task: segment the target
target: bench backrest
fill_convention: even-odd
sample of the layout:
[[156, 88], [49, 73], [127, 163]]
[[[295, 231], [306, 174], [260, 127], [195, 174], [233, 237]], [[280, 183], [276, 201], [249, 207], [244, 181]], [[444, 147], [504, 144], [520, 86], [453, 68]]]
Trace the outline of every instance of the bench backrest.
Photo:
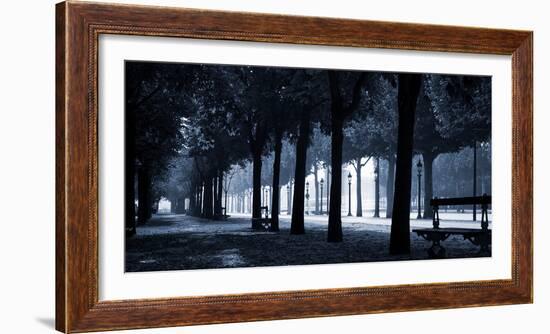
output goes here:
[[491, 203], [491, 196], [487, 195], [480, 196], [467, 197], [455, 198], [438, 198], [436, 197], [430, 200], [430, 205], [434, 208], [433, 221], [433, 225], [434, 229], [438, 229], [440, 224], [439, 219], [439, 207], [447, 205], [481, 205], [481, 227], [484, 231], [488, 229], [488, 207]]
[[483, 204], [487, 205], [491, 204], [491, 195], [484, 195], [482, 196], [467, 197], [453, 198], [438, 198], [436, 197], [430, 200], [430, 205], [433, 206], [456, 205], [471, 205], [478, 204], [483, 205]]

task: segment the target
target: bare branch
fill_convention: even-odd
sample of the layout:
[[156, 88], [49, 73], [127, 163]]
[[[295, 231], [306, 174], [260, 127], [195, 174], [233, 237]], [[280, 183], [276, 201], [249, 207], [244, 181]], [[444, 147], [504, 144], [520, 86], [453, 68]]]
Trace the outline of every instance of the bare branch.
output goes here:
[[371, 156], [370, 156], [368, 157], [367, 157], [364, 163], [361, 163], [361, 167], [364, 167], [368, 162], [371, 158]]

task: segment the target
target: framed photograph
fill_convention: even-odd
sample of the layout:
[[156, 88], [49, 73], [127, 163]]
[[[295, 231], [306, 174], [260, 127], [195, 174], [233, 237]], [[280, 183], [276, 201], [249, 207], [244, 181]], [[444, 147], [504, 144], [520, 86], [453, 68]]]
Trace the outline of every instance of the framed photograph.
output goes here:
[[532, 218], [532, 70], [532, 31], [523, 31], [169, 8], [65, 1], [56, 6], [56, 328], [63, 333], [172, 326], [527, 303], [533, 301]]

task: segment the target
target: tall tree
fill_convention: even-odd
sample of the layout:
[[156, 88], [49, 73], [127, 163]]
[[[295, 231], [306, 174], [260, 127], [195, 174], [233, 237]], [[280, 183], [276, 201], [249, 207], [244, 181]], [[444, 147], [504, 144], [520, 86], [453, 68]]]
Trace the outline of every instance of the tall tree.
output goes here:
[[380, 159], [381, 158], [377, 157], [375, 163], [374, 169], [375, 179], [375, 202], [374, 217], [380, 217], [379, 210], [380, 210], [379, 206], [380, 204], [380, 174], [379, 176], [380, 170]]
[[300, 121], [298, 139], [296, 142], [296, 154], [295, 177], [295, 183], [292, 208], [291, 234], [301, 234], [305, 233], [304, 222], [304, 208], [305, 186], [306, 169], [307, 149], [309, 142], [311, 115], [311, 111], [308, 106], [300, 112]]
[[296, 152], [294, 182], [294, 188], [292, 201], [291, 234], [301, 234], [305, 233], [304, 221], [305, 195], [305, 179], [307, 175], [308, 148], [310, 141], [313, 114], [318, 117], [322, 117], [327, 98], [323, 93], [325, 85], [321, 71], [315, 70], [298, 70], [292, 81], [294, 100], [298, 107], [296, 111], [299, 122], [296, 143]]
[[486, 141], [490, 136], [490, 126], [491, 86], [489, 77], [475, 76], [427, 75], [422, 90], [421, 97], [418, 101], [418, 108], [415, 136], [415, 150], [422, 154], [424, 163], [424, 187], [425, 191], [424, 202], [424, 218], [430, 218], [433, 214], [429, 201], [433, 196], [433, 165], [435, 160], [440, 154], [454, 152], [468, 146], [473, 147], [475, 152], [476, 143]]
[[[364, 72], [358, 75], [349, 75], [353, 78], [341, 78], [342, 74], [336, 71], [328, 70], [328, 78], [331, 102], [330, 105], [330, 117], [331, 151], [332, 181], [330, 196], [331, 199], [330, 204], [327, 241], [332, 242], [341, 242], [343, 239], [342, 232], [341, 211], [342, 161], [342, 150], [344, 138], [343, 128], [345, 120], [358, 108], [363, 92], [363, 86], [366, 76]], [[349, 89], [350, 85], [353, 88]]]
[[287, 95], [288, 86], [294, 74], [294, 71], [275, 69], [271, 70], [271, 79], [268, 88], [270, 93], [269, 97], [271, 110], [271, 125], [273, 140], [273, 149], [274, 153], [272, 179], [271, 214], [272, 212], [270, 229], [273, 231], [279, 231], [280, 196], [281, 185], [280, 181], [281, 167], [281, 159], [284, 135], [294, 134], [293, 128], [295, 125], [294, 109], [292, 103], [292, 97]]
[[239, 128], [238, 132], [242, 134], [247, 138], [253, 163], [252, 218], [260, 218], [261, 214], [261, 202], [262, 196], [261, 192], [262, 180], [262, 157], [266, 152], [269, 140], [269, 128], [272, 116], [270, 103], [272, 100], [273, 91], [265, 88], [266, 81], [268, 84], [271, 74], [269, 68], [263, 68], [247, 66], [235, 67], [228, 72], [228, 85], [233, 89], [231, 122], [238, 124]]
[[427, 77], [422, 88], [417, 101], [414, 146], [415, 150], [422, 155], [424, 175], [424, 212], [423, 217], [427, 219], [432, 218], [433, 213], [430, 201], [433, 197], [433, 164], [436, 158], [442, 153], [450, 152], [458, 150], [460, 146], [452, 137], [446, 138], [440, 133], [439, 128], [438, 121], [432, 107], [430, 99], [424, 88], [430, 79]]
[[365, 97], [361, 100], [360, 107], [353, 115], [347, 123], [344, 129], [344, 142], [343, 159], [354, 167], [356, 176], [356, 184], [357, 216], [362, 216], [363, 207], [362, 184], [362, 169], [373, 156], [377, 158], [386, 156], [393, 152], [395, 144], [393, 142], [395, 125], [393, 124], [394, 118], [391, 114], [394, 113], [393, 106], [395, 104], [388, 101], [395, 96], [391, 81], [395, 80], [391, 74], [370, 73], [368, 81], [364, 84], [365, 92]]
[[386, 218], [392, 218], [393, 208], [394, 189], [395, 179], [395, 155], [391, 154], [388, 158], [387, 162], [388, 162], [386, 189]]
[[126, 197], [127, 222], [131, 231], [132, 227], [134, 199], [130, 188], [135, 182], [134, 175], [137, 175], [138, 205], [138, 223], [144, 224], [150, 217], [153, 211], [153, 204], [158, 198], [158, 191], [154, 193], [153, 182], [167, 172], [168, 166], [173, 157], [177, 155], [181, 147], [182, 137], [180, 131], [182, 117], [188, 115], [189, 110], [184, 107], [184, 90], [189, 87], [194, 77], [194, 73], [184, 73], [179, 69], [174, 71], [170, 64], [166, 64], [139, 62], [126, 62], [126, 103], [125, 107], [127, 136], [125, 158], [126, 171], [125, 181], [130, 195]]
[[361, 218], [363, 214], [362, 177], [362, 172], [363, 168], [370, 160], [373, 153], [370, 138], [370, 128], [369, 119], [366, 112], [356, 112], [353, 119], [349, 121], [347, 126], [344, 129], [344, 135], [343, 160], [351, 164], [354, 169], [356, 177], [355, 179], [356, 187], [356, 216]]
[[381, 73], [376, 75], [370, 87], [375, 87], [369, 90], [368, 118], [366, 122], [368, 129], [368, 142], [370, 147], [371, 155], [388, 160], [388, 167], [386, 170], [386, 218], [392, 218], [394, 187], [395, 165], [395, 157], [397, 141], [397, 126], [398, 122], [397, 103], [397, 81], [396, 74], [390, 73]]
[[[318, 215], [322, 206], [322, 198], [320, 198], [320, 185], [319, 174], [324, 167], [325, 169], [325, 176], [323, 179], [324, 188], [323, 189], [323, 195], [328, 197], [328, 178], [326, 174], [327, 163], [329, 163], [330, 157], [330, 137], [324, 134], [318, 125], [312, 131], [313, 135], [311, 144], [308, 150], [308, 165], [312, 166], [307, 169], [314, 174], [315, 206], [315, 211]], [[328, 211], [328, 207], [324, 207], [324, 212]]]
[[413, 150], [414, 129], [416, 105], [422, 80], [421, 74], [402, 73], [398, 75], [398, 113], [399, 117], [398, 126], [397, 153], [395, 183], [395, 190], [390, 239], [390, 254], [410, 254], [410, 208], [411, 186], [411, 174]]

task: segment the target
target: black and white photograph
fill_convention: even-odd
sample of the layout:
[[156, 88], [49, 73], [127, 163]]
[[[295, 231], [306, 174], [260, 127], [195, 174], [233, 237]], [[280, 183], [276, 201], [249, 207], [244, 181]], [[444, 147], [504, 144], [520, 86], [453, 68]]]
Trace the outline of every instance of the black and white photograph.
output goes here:
[[0, 120], [0, 188], [1, 236], [0, 333], [249, 334], [393, 334], [425, 334], [430, 330], [451, 334], [547, 334], [550, 303], [549, 240], [550, 148], [550, 22], [545, 2], [530, 0], [519, 2], [465, 0], [458, 2], [393, 0], [389, 1], [245, 0], [30, 0], [2, 2], [0, 11], [2, 32]]
[[492, 220], [491, 195], [491, 76], [435, 73], [406, 73], [264, 66], [127, 61], [125, 67], [125, 255], [125, 272], [351, 263], [381, 261], [490, 257]]

